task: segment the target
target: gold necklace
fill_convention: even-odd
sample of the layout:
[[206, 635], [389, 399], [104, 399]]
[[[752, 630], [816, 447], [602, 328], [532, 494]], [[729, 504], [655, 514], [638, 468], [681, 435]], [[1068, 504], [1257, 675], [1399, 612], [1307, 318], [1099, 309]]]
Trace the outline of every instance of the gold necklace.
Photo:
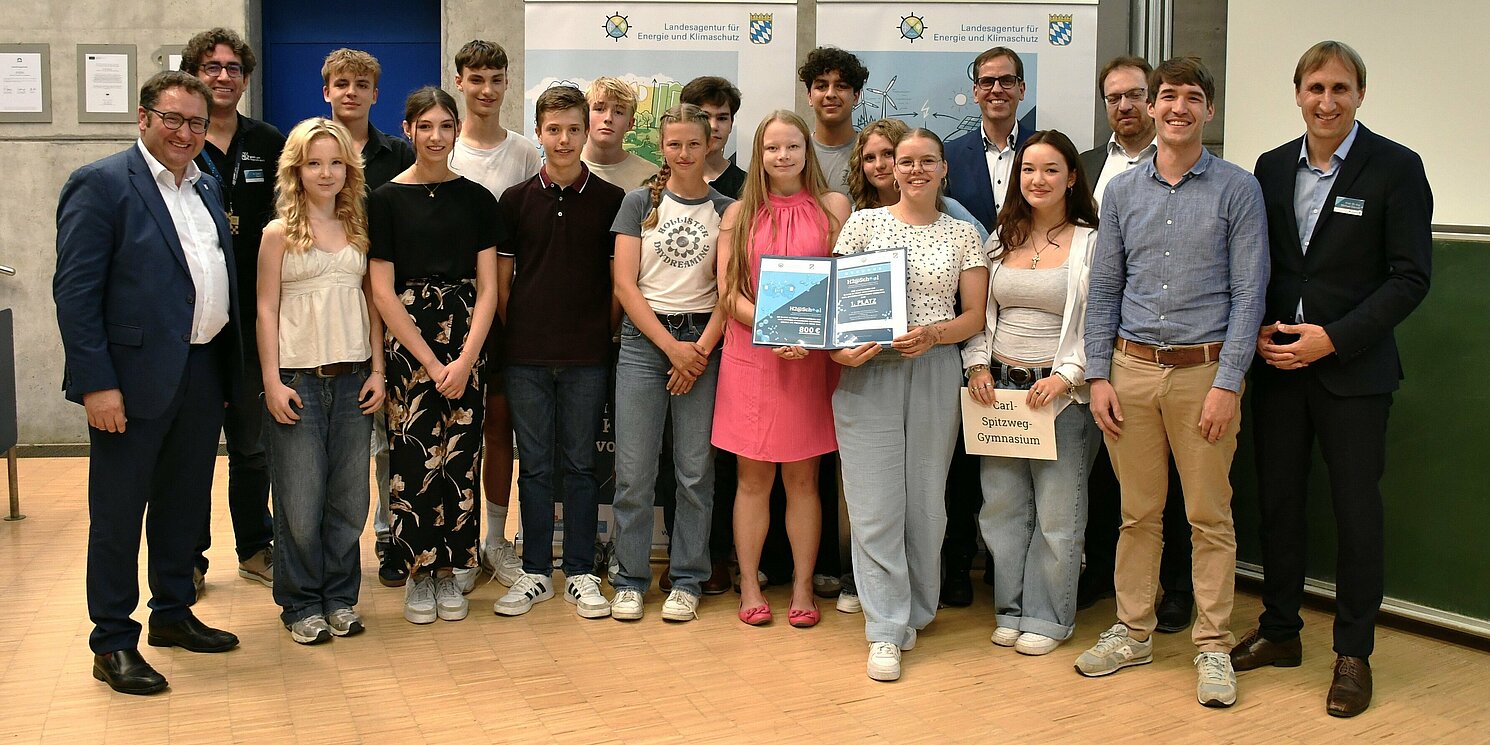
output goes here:
[[428, 193], [429, 198], [433, 199], [437, 190], [445, 182], [436, 182], [432, 188], [429, 184], [420, 184], [425, 188]]

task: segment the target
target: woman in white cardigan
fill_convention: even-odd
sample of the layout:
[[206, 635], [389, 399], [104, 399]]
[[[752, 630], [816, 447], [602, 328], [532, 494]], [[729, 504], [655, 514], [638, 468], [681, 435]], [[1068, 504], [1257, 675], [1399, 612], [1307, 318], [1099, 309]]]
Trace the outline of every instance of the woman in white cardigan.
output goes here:
[[1034, 133], [1017, 154], [1012, 168], [1017, 177], [986, 247], [991, 271], [984, 333], [966, 343], [963, 354], [971, 396], [983, 405], [1020, 395], [1031, 408], [1053, 408], [1058, 459], [1051, 461], [984, 456], [980, 467], [984, 504], [979, 517], [983, 537], [992, 555], [997, 626], [991, 641], [1029, 655], [1046, 654], [1072, 635], [1075, 619], [1076, 595], [1087, 510], [1087, 479], [1100, 435], [1089, 414], [1083, 339], [1089, 268], [1096, 241], [1097, 209], [1075, 147], [1063, 133], [1050, 130]]

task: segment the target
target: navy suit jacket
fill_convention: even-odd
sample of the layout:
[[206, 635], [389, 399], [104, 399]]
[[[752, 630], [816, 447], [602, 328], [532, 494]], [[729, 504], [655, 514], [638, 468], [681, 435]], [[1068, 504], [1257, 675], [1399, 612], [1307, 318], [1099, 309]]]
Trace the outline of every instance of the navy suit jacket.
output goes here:
[[[157, 418], [166, 412], [183, 380], [189, 348], [196, 291], [174, 223], [137, 144], [126, 150], [76, 170], [61, 190], [57, 213], [57, 263], [54, 278], [54, 296], [65, 355], [64, 391], [68, 400], [81, 404], [86, 393], [117, 388], [122, 391], [126, 417]], [[221, 185], [205, 175], [194, 186], [214, 219], [228, 274], [230, 320], [218, 337], [230, 387], [238, 382], [233, 376], [241, 366], [242, 342], [237, 331], [239, 306], [231, 236], [223, 208]]]
[[[997, 217], [981, 127], [945, 144], [948, 167], [948, 184], [947, 195], [961, 203], [980, 222], [989, 233], [993, 232]], [[1020, 121], [1015, 146], [1016, 151], [1035, 131], [1033, 117], [1026, 115], [1027, 121]], [[1017, 177], [1011, 177], [1011, 183], [1017, 182]]]
[[[1337, 352], [1309, 365], [1326, 389], [1338, 396], [1379, 395], [1396, 390], [1403, 375], [1393, 331], [1420, 303], [1430, 287], [1432, 195], [1420, 157], [1412, 151], [1361, 126], [1351, 149], [1335, 176], [1305, 254], [1299, 237], [1294, 203], [1295, 181], [1303, 138], [1296, 139], [1260, 156], [1254, 172], [1261, 186], [1268, 218], [1272, 275], [1267, 291], [1265, 322], [1293, 322], [1301, 298], [1305, 322], [1323, 326]], [[1360, 215], [1335, 211], [1337, 197], [1363, 201]], [[1269, 366], [1258, 356], [1254, 366], [1256, 375], [1288, 374]]]

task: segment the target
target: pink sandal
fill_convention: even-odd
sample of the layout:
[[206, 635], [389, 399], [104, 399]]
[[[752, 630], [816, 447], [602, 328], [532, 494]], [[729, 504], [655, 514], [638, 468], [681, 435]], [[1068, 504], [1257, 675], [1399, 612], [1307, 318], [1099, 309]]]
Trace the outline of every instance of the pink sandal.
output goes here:
[[821, 621], [821, 615], [815, 604], [811, 610], [794, 608], [789, 611], [789, 624], [794, 627], [799, 628], [810, 628], [815, 626]]
[[738, 615], [739, 619], [744, 623], [750, 626], [761, 626], [769, 623], [774, 619], [768, 603], [763, 603], [760, 605], [749, 608], [740, 608]]

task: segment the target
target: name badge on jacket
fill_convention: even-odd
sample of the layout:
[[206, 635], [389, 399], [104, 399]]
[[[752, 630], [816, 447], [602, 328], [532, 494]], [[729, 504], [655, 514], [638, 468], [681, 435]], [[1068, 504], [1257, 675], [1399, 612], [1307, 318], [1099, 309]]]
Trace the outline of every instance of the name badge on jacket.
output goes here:
[[1364, 200], [1360, 199], [1343, 197], [1335, 197], [1333, 212], [1355, 216], [1362, 216], [1364, 207]]

